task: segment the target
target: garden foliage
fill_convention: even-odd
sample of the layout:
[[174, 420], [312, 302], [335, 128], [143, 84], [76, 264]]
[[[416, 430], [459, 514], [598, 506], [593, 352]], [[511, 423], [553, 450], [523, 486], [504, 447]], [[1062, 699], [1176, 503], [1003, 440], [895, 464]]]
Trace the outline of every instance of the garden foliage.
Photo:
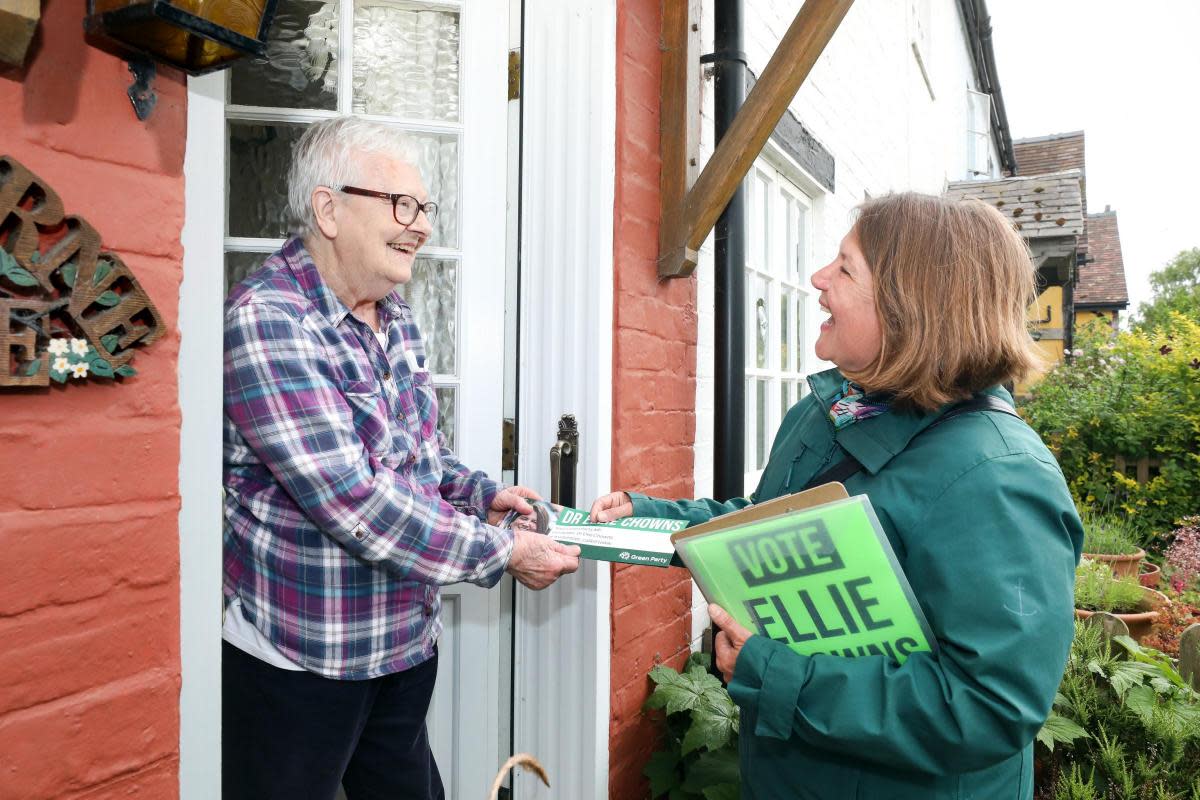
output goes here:
[[1093, 611], [1111, 613], [1130, 613], [1139, 609], [1143, 602], [1145, 594], [1137, 578], [1132, 576], [1121, 578], [1116, 577], [1106, 563], [1091, 560], [1084, 558], [1076, 568], [1075, 589], [1075, 607]]
[[650, 780], [651, 798], [667, 797], [671, 800], [737, 800], [740, 790], [737, 740], [739, 724], [739, 711], [720, 681], [709, 673], [710, 655], [693, 652], [681, 673], [665, 665], [654, 666], [649, 675], [656, 687], [644, 706], [645, 710], [662, 710], [666, 716], [664, 747], [652, 755], [644, 771]]
[[1069, 660], [1049, 718], [1038, 736], [1038, 797], [1059, 800], [1098, 800], [1103, 797], [1136, 800], [1200, 800], [1200, 695], [1187, 686], [1166, 655], [1138, 645], [1126, 636], [1109, 640], [1098, 626], [1077, 625]]
[[[1077, 348], [1068, 361], [1055, 367], [1032, 391], [1032, 397], [1021, 406], [1022, 414], [1049, 445], [1059, 462], [1079, 505], [1093, 505], [1108, 513], [1124, 513], [1143, 535], [1169, 530], [1175, 521], [1195, 511], [1196, 498], [1200, 496], [1200, 322], [1174, 313], [1168, 326], [1148, 331], [1121, 332], [1115, 335], [1104, 325], [1092, 325], [1077, 332]], [[1159, 472], [1143, 485], [1115, 469], [1117, 455], [1131, 462], [1145, 456], [1161, 460]]]

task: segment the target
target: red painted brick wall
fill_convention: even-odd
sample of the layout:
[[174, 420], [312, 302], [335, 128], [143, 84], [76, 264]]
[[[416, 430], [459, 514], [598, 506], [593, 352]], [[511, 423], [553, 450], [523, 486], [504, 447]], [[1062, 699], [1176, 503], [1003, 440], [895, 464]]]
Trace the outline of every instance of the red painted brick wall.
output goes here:
[[[690, 497], [693, 493], [697, 319], [695, 279], [678, 279], [660, 284], [656, 271], [659, 204], [659, 89], [661, 0], [618, 0], [616, 145], [613, 486], [669, 497]], [[649, 691], [648, 670], [660, 661], [680, 667], [687, 656], [690, 632], [691, 583], [685, 570], [616, 566], [613, 577], [609, 796], [621, 800], [647, 797], [649, 787], [641, 771], [658, 741], [658, 728], [639, 710]]]
[[178, 479], [180, 417], [177, 402], [177, 303], [182, 272], [183, 164], [187, 97], [182, 76], [164, 68], [155, 81], [158, 106], [147, 123], [136, 120], [124, 91], [132, 80], [123, 62], [84, 43], [82, 1], [48, 0], [25, 70], [0, 71], [0, 154], [9, 154], [48, 183], [61, 196], [67, 213], [84, 217], [100, 232], [104, 246], [120, 255], [157, 305], [169, 332], [132, 361], [139, 374], [122, 385], [83, 380], [47, 389], [0, 391], [0, 798], [176, 797], [178, 793], [179, 596]]

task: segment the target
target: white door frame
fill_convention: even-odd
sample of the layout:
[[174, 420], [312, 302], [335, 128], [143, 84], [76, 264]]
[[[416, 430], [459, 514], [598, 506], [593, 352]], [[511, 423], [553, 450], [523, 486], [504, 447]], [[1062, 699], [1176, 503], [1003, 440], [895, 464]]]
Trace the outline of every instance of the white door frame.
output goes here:
[[[548, 491], [550, 485], [548, 453], [556, 438], [555, 423], [563, 413], [575, 413], [579, 426], [578, 504], [586, 504], [610, 487], [612, 438], [613, 236], [615, 166], [616, 0], [525, 0], [522, 64], [522, 186], [519, 474], [522, 483]], [[528, 773], [516, 776], [514, 800], [555, 797], [600, 800], [608, 796], [611, 572], [607, 562], [585, 562], [581, 570], [539, 593], [518, 589], [515, 628], [514, 751], [533, 753], [546, 767], [554, 788], [549, 792]]]
[[224, 90], [219, 78], [208, 77], [188, 80], [188, 116], [184, 166], [185, 200], [183, 279], [180, 287], [178, 380], [181, 417], [180, 468], [180, 655], [181, 663], [179, 800], [212, 800], [221, 796], [221, 656], [222, 512], [219, 488], [222, 481], [222, 395], [225, 195], [223, 178], [213, 179], [213, 164], [224, 164]]

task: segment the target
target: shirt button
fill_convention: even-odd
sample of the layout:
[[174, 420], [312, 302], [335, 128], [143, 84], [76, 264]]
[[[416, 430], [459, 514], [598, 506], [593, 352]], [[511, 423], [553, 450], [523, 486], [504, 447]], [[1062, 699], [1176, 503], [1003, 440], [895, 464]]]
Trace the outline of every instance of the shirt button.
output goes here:
[[424, 608], [424, 615], [429, 618], [432, 614], [432, 607], [427, 604]]
[[360, 526], [354, 530], [353, 534], [356, 539], [360, 541], [366, 538], [367, 532], [364, 527]]
[[385, 381], [391, 380], [392, 378], [392, 373], [389, 371], [385, 371], [382, 376]]

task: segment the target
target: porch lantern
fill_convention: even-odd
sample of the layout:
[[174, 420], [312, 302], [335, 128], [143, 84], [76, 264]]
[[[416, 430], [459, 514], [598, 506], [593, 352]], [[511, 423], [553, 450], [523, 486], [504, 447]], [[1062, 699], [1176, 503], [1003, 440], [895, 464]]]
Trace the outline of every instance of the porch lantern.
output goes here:
[[224, 68], [245, 55], [261, 57], [265, 52], [267, 37], [278, 0], [88, 0], [85, 28], [90, 33], [97, 34], [115, 43], [122, 49], [138, 52], [196, 75]]

